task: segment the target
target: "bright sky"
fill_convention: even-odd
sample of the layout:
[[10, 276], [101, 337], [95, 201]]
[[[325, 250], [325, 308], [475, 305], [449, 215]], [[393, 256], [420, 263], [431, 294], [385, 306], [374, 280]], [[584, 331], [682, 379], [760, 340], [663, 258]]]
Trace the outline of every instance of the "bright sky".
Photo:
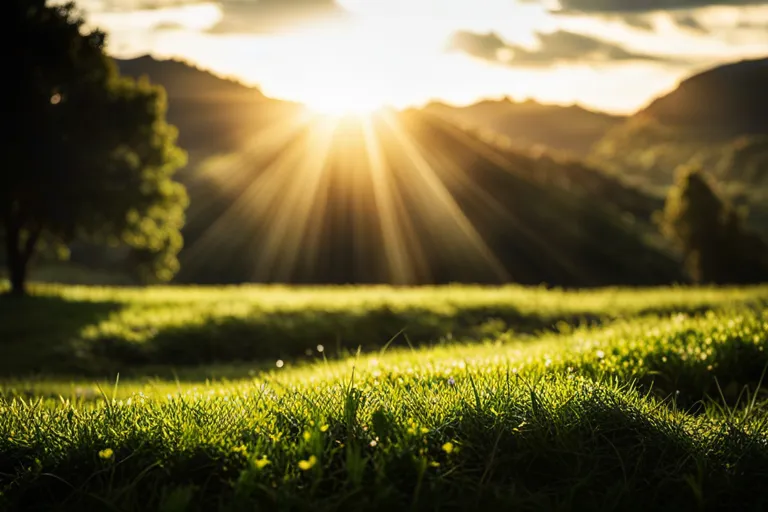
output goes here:
[[509, 96], [555, 103], [577, 103], [604, 110], [629, 113], [673, 86], [686, 75], [722, 62], [768, 55], [768, 0], [560, 0], [380, 0], [241, 0], [201, 1], [185, 0], [80, 0], [89, 21], [110, 33], [109, 52], [121, 58], [149, 53], [159, 58], [182, 58], [200, 66], [259, 87], [269, 96], [300, 101], [324, 110], [365, 109], [387, 104], [397, 107], [419, 106], [433, 99], [463, 105], [483, 98]]

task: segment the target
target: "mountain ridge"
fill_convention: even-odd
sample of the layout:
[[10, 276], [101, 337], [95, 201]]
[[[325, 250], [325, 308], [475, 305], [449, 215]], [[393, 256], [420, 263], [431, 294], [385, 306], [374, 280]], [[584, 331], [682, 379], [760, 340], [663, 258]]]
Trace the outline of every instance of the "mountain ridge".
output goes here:
[[[180, 141], [194, 156], [180, 177], [191, 197], [178, 283], [215, 284], [254, 282], [321, 284], [373, 283], [428, 284], [456, 282], [547, 284], [567, 287], [658, 284], [684, 280], [673, 254], [648, 241], [647, 219], [652, 201], [592, 169], [542, 155], [530, 156], [493, 144], [437, 114], [413, 109], [405, 113], [381, 112], [369, 121], [313, 117], [301, 105], [269, 99], [257, 93], [207, 95], [208, 90], [248, 90], [240, 83], [217, 84], [215, 75], [174, 63], [145, 59], [122, 65], [133, 76], [147, 75], [151, 82], [166, 86], [169, 104], [168, 120], [180, 129]], [[523, 108], [542, 110], [534, 101]]]
[[531, 99], [517, 102], [508, 97], [497, 100], [487, 99], [462, 107], [455, 107], [442, 103], [430, 103], [423, 107], [425, 111], [440, 115], [453, 122], [478, 128], [482, 128], [494, 131], [510, 139], [511, 144], [518, 149], [526, 149], [536, 146], [540, 146], [548, 150], [571, 154], [580, 157], [587, 155], [593, 145], [609, 130], [623, 121], [623, 116], [591, 110], [577, 104], [572, 104], [567, 106], [541, 103]]
[[[768, 58], [744, 60], [714, 67], [686, 78], [672, 91], [655, 99], [624, 122], [608, 132], [595, 145], [590, 155], [591, 160], [654, 186], [667, 186], [671, 184], [677, 167], [689, 163], [701, 165], [705, 170], [735, 184], [740, 183], [747, 187], [768, 186], [767, 173], [760, 171], [745, 173], [729, 167], [735, 160], [728, 155], [747, 145], [760, 145], [749, 141], [768, 134], [768, 68]], [[747, 175], [760, 178], [741, 181], [732, 179]]]

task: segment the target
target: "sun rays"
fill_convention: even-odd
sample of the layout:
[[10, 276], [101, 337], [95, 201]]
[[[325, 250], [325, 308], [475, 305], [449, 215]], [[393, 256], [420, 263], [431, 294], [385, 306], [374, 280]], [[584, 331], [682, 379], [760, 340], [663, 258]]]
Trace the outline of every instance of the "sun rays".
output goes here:
[[[251, 280], [259, 282], [314, 282], [319, 280], [373, 282], [407, 285], [439, 280], [447, 267], [481, 268], [488, 281], [501, 282], [511, 277], [454, 196], [455, 191], [447, 185], [467, 182], [462, 170], [440, 161], [439, 149], [416, 141], [419, 136], [399, 112], [383, 109], [367, 115], [329, 115], [296, 108], [293, 115], [276, 125], [254, 133], [251, 142], [236, 154], [209, 160], [202, 168], [193, 193], [198, 196], [197, 211], [192, 210], [190, 221], [194, 234], [185, 254], [185, 268], [216, 266], [225, 274], [233, 259], [248, 262]], [[217, 218], [213, 223], [202, 224], [200, 219]]]

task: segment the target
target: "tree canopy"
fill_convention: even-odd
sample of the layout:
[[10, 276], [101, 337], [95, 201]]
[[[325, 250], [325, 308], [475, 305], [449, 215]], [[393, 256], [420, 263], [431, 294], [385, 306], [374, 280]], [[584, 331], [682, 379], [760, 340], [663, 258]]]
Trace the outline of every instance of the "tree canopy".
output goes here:
[[87, 29], [73, 4], [47, 6], [44, 0], [13, 0], [8, 8], [11, 18], [11, 40], [16, 42], [6, 74], [10, 77], [12, 105], [6, 112], [6, 123], [12, 127], [4, 139], [7, 171], [0, 174], [0, 231], [5, 240], [7, 262], [13, 293], [24, 294], [28, 262], [41, 247], [64, 247], [75, 239], [112, 245], [123, 243], [138, 251], [142, 272], [159, 280], [169, 280], [179, 268], [176, 255], [182, 246], [181, 232], [187, 200], [185, 188], [173, 179], [174, 172], [185, 163], [185, 153], [175, 145], [177, 131], [165, 122], [166, 102], [164, 90], [145, 81], [121, 77], [111, 59], [105, 53], [105, 33]]
[[679, 169], [676, 183], [669, 191], [661, 223], [663, 232], [678, 244], [683, 253], [685, 266], [692, 279], [700, 283], [743, 283], [758, 282], [768, 277], [768, 248], [761, 238], [745, 229], [743, 216], [719, 196], [705, 174], [697, 166], [685, 166]]

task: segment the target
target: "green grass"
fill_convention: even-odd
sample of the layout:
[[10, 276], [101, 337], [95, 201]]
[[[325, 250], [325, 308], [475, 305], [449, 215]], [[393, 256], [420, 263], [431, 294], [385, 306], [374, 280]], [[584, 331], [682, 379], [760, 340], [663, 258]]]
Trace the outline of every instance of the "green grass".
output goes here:
[[[104, 376], [150, 366], [162, 368], [217, 363], [295, 361], [340, 356], [362, 350], [376, 350], [391, 341], [393, 346], [432, 345], [461, 340], [475, 340], [498, 336], [502, 333], [532, 334], [647, 314], [666, 314], [726, 308], [735, 304], [764, 304], [768, 299], [768, 287], [730, 288], [607, 289], [586, 291], [566, 291], [512, 286], [497, 288], [465, 286], [411, 288], [365, 287], [294, 288], [274, 286], [213, 287], [103, 288], [37, 285], [31, 298], [24, 301], [0, 300], [0, 333], [4, 356], [0, 360], [0, 375], [45, 374]], [[317, 353], [318, 344], [324, 347], [324, 354]]]
[[[119, 304], [81, 330], [129, 310], [155, 319], [159, 327], [174, 320], [174, 311], [213, 311], [223, 315], [242, 302], [267, 322], [290, 311], [304, 329], [329, 329], [326, 314], [355, 315], [374, 332], [403, 329], [370, 314], [384, 305], [418, 320], [418, 313], [443, 321], [433, 329], [466, 327], [465, 340], [411, 348], [377, 340], [358, 355], [316, 361], [288, 360], [283, 367], [260, 371], [259, 364], [177, 367], [178, 380], [141, 377], [140, 368], [128, 364], [119, 381], [71, 375], [28, 378], [24, 366], [0, 384], [0, 507], [12, 510], [515, 510], [715, 510], [760, 510], [768, 507], [768, 497], [761, 491], [768, 482], [768, 404], [762, 386], [768, 362], [768, 309], [764, 307], [765, 288], [718, 290], [607, 290], [574, 293], [516, 288], [490, 289], [458, 287], [449, 289], [368, 289], [298, 290], [258, 288], [137, 291], [109, 289], [41, 288], [32, 304], [50, 305]], [[24, 317], [43, 345], [43, 319], [30, 315], [10, 318], [20, 334]], [[489, 322], [512, 310], [502, 326]], [[592, 325], [572, 326], [588, 316]], [[297, 332], [279, 322], [286, 336]], [[279, 337], [263, 342], [279, 345]]]

